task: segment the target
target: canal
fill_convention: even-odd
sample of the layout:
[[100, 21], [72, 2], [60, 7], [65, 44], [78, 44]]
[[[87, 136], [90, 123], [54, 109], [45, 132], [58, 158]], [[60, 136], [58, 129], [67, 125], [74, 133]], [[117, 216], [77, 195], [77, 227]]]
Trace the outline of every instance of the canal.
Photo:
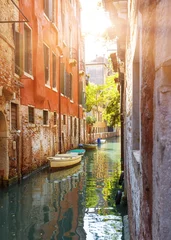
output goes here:
[[69, 169], [53, 172], [48, 169], [45, 169], [35, 174], [29, 179], [23, 180], [21, 184], [12, 186], [8, 189], [1, 189], [0, 194], [0, 239], [3, 240], [92, 240], [115, 240], [123, 239], [123, 232], [122, 216], [126, 214], [126, 208], [123, 204], [115, 205], [115, 197], [117, 190], [121, 188], [118, 183], [120, 172], [120, 138], [110, 138], [95, 151], [86, 151], [81, 164]]

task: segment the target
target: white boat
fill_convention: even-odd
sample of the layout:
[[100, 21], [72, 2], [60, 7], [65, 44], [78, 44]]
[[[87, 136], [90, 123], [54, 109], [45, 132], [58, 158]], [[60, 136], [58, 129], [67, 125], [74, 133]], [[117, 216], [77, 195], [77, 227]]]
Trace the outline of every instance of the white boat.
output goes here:
[[57, 154], [53, 157], [49, 157], [47, 158], [49, 161], [51, 169], [52, 168], [59, 168], [70, 167], [75, 165], [81, 162], [82, 156], [83, 155], [73, 154]]
[[101, 144], [106, 143], [106, 139], [98, 139], [100, 140], [96, 139], [95, 143], [97, 144], [97, 143]]

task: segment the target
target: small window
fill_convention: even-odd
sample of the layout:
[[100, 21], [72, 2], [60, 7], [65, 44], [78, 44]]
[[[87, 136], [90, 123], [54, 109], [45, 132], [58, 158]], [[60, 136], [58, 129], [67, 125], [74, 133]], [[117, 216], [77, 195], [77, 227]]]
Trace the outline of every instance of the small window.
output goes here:
[[54, 125], [57, 125], [57, 114], [58, 113], [54, 112]]
[[66, 125], [66, 115], [63, 115], [63, 124]]
[[49, 74], [50, 76], [49, 71], [49, 49], [44, 43], [44, 70], [45, 80], [45, 84], [48, 84], [49, 86]]
[[52, 54], [52, 84], [53, 88], [56, 88], [56, 58], [55, 54]]
[[48, 125], [48, 111], [44, 110], [43, 111], [43, 125]]
[[74, 122], [74, 137], [76, 137], [77, 133], [77, 121], [75, 117]]
[[72, 137], [73, 126], [72, 121], [72, 117], [70, 117], [70, 134]]
[[11, 103], [11, 126], [12, 130], [17, 130], [17, 104]]
[[28, 117], [29, 123], [34, 123], [34, 107], [28, 107]]

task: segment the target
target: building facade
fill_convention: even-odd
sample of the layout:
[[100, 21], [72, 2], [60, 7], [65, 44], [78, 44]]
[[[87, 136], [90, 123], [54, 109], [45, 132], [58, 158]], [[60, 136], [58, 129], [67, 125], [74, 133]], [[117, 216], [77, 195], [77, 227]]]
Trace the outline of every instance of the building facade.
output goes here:
[[[48, 163], [46, 158], [53, 155], [58, 152], [60, 153], [75, 147], [81, 142], [86, 142], [86, 131], [84, 111], [85, 92], [84, 61], [84, 40], [81, 35], [80, 16], [80, 2], [76, 0], [63, 1], [59, 0], [20, 1], [8, 3], [2, 0], [2, 4], [1, 26], [3, 26], [1, 36], [1, 66], [2, 72], [0, 76], [2, 85], [1, 90], [1, 105], [0, 103], [1, 112], [1, 149], [7, 149], [2, 152], [2, 162], [0, 169], [3, 180], [8, 182], [13, 178], [19, 178]], [[8, 23], [3, 23], [3, 15], [5, 20], [12, 21]]]
[[[124, 134], [123, 141], [123, 147], [125, 183], [127, 197], [130, 234], [131, 239], [144, 240], [150, 239], [170, 240], [171, 236], [170, 226], [171, 222], [170, 214], [171, 208], [170, 204], [171, 198], [170, 190], [171, 182], [170, 176], [171, 161], [171, 140], [170, 136], [171, 132], [171, 83], [170, 79], [171, 69], [171, 50], [169, 42], [171, 21], [169, 15], [171, 8], [171, 2], [167, 0], [144, 1], [140, 0], [130, 0], [126, 1], [110, 1], [113, 11], [113, 20], [119, 25], [115, 32], [118, 36], [118, 43], [117, 62], [120, 73], [120, 83], [122, 90], [122, 110], [123, 130]], [[107, 10], [109, 10], [109, 1], [103, 1], [106, 5]], [[122, 32], [118, 30], [122, 27]], [[123, 67], [124, 63], [124, 70], [122, 73]]]

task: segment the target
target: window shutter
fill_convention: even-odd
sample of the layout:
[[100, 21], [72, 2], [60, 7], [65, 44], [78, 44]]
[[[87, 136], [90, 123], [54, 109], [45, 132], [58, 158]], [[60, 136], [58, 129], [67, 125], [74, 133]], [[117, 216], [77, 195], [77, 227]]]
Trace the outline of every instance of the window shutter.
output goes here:
[[60, 90], [63, 95], [64, 93], [64, 63], [60, 63]]

